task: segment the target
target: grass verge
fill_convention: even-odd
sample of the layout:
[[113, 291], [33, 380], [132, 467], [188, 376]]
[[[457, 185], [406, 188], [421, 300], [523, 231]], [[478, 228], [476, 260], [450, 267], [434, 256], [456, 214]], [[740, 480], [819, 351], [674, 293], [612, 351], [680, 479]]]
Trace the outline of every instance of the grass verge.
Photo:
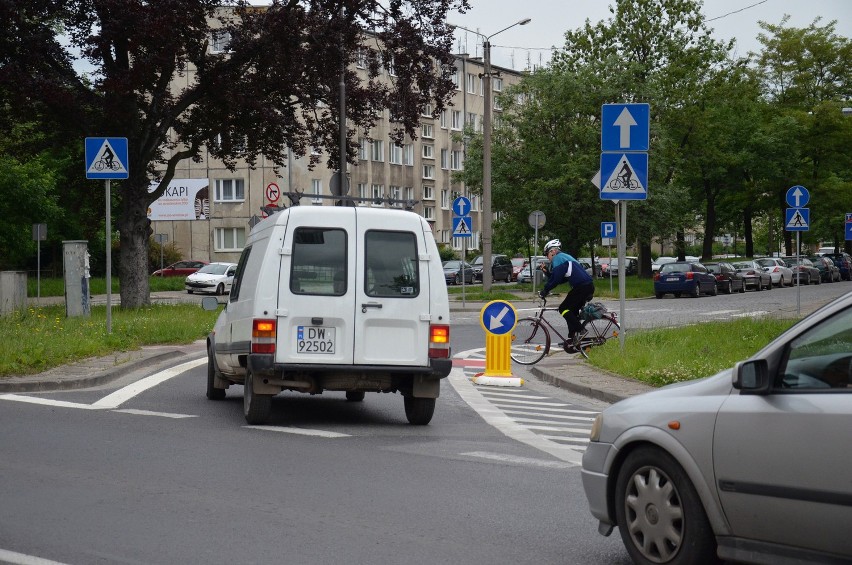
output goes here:
[[135, 350], [144, 345], [165, 344], [186, 344], [205, 337], [213, 327], [218, 312], [205, 311], [195, 304], [156, 305], [136, 310], [112, 309], [112, 333], [106, 333], [106, 306], [93, 306], [89, 317], [66, 317], [64, 306], [31, 307], [26, 310], [0, 317], [0, 376], [35, 374], [51, 368], [89, 357], [107, 355], [117, 351]]
[[745, 318], [731, 321], [713, 322], [681, 327], [647, 330], [633, 330], [626, 338], [623, 352], [618, 339], [609, 340], [604, 346], [591, 349], [589, 362], [596, 367], [655, 386], [660, 386], [712, 375], [722, 370], [732, 367], [735, 363], [751, 356], [795, 323], [796, 320], [771, 318], [749, 319]]

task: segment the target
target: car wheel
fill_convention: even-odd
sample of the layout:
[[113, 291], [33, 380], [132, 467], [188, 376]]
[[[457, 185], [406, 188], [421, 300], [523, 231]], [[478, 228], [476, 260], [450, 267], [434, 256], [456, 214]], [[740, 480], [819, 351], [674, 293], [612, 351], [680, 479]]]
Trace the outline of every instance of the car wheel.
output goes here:
[[671, 455], [657, 448], [647, 447], [637, 449], [626, 458], [618, 473], [615, 494], [616, 521], [624, 544], [635, 564], [665, 564], [674, 565], [699, 562], [704, 563], [718, 563], [715, 538], [696, 490], [683, 469]]
[[718, 287], [715, 283], [710, 294], [712, 296], [717, 296], [718, 294]]
[[224, 293], [224, 284], [222, 283], [220, 283], [216, 288], [215, 294], [218, 296], [222, 296]]
[[433, 416], [436, 402], [436, 398], [423, 398], [406, 395], [404, 399], [405, 414], [409, 423], [413, 425], [427, 425], [431, 420]]
[[456, 274], [454, 278], [453, 284], [457, 285], [461, 284], [461, 276], [458, 274]]
[[207, 386], [206, 397], [211, 400], [220, 400], [224, 399], [226, 395], [226, 389], [216, 388], [215, 386], [217, 378], [217, 374], [213, 352], [208, 348]]
[[250, 371], [246, 371], [244, 386], [244, 401], [243, 399], [244, 414], [246, 421], [249, 425], [262, 425], [267, 422], [271, 409], [272, 395], [256, 395], [253, 390], [253, 377]]
[[744, 293], [746, 292], [745, 283], [746, 282], [743, 282], [740, 289], [740, 293]]
[[664, 293], [656, 292], [655, 295], [657, 299], [662, 299], [664, 295]]
[[725, 293], [730, 295], [731, 294], [733, 293], [733, 283], [729, 279]]
[[505, 281], [507, 283], [511, 283], [512, 281], [512, 275], [511, 271], [509, 271], [506, 276]]
[[350, 402], [360, 402], [364, 400], [365, 396], [365, 391], [346, 391], [345, 396], [346, 394], [346, 400]]
[[680, 298], [681, 296], [681, 292], [676, 292], [674, 293], [673, 293], [675, 297], [676, 298]]
[[816, 280], [816, 284], [819, 285], [822, 283], [821, 276], [818, 276]]
[[194, 291], [190, 290], [185, 291], [189, 294], [193, 294], [193, 292]]

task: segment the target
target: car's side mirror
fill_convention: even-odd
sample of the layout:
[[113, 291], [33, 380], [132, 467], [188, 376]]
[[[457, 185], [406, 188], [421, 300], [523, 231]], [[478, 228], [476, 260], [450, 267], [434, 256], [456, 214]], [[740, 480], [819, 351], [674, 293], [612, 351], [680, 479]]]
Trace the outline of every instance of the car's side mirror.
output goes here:
[[737, 363], [733, 370], [733, 387], [739, 390], [744, 394], [750, 394], [763, 395], [768, 394], [771, 385], [767, 361], [763, 359], [749, 360]]

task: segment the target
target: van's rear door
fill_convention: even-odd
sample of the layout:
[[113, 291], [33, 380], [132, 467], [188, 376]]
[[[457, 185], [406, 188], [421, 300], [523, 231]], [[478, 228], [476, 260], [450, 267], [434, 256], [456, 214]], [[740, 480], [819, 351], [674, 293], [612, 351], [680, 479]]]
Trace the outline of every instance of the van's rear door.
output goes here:
[[355, 288], [357, 255], [356, 219], [353, 208], [337, 207], [295, 207], [290, 210], [290, 218], [281, 251], [277, 309], [278, 331], [276, 349], [276, 363], [353, 364], [353, 340], [358, 328], [353, 323], [356, 298]]
[[428, 366], [428, 344], [430, 320], [430, 281], [428, 265], [428, 251], [420, 218], [409, 212], [380, 210], [363, 207], [357, 209], [360, 247], [356, 285], [354, 364]]

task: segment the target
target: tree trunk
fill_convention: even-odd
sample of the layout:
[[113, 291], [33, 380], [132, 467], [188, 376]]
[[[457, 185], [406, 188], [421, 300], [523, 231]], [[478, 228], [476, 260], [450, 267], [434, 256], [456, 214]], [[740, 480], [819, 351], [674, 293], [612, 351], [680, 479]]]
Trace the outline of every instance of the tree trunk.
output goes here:
[[651, 253], [651, 246], [649, 241], [641, 240], [640, 239], [638, 247], [638, 253], [639, 269], [638, 276], [641, 278], [651, 278], [653, 275], [651, 267], [652, 260]]
[[678, 260], [683, 261], [685, 260], [685, 251], [686, 247], [685, 238], [685, 232], [681, 229], [676, 232], [675, 250]]
[[713, 242], [713, 238], [716, 232], [715, 190], [705, 187], [705, 194], [707, 202], [705, 220], [705, 232], [702, 247], [702, 261], [706, 261], [712, 258]]
[[119, 276], [121, 305], [121, 309], [134, 309], [150, 305], [150, 291], [148, 273], [148, 256], [151, 231], [150, 222], [147, 217], [148, 196], [147, 187], [147, 179], [131, 178], [124, 182], [134, 183], [123, 190], [122, 212], [117, 225], [120, 235], [120, 249]]
[[753, 232], [752, 225], [753, 211], [751, 206], [747, 206], [743, 212], [744, 233], [745, 243], [745, 257], [754, 257]]

